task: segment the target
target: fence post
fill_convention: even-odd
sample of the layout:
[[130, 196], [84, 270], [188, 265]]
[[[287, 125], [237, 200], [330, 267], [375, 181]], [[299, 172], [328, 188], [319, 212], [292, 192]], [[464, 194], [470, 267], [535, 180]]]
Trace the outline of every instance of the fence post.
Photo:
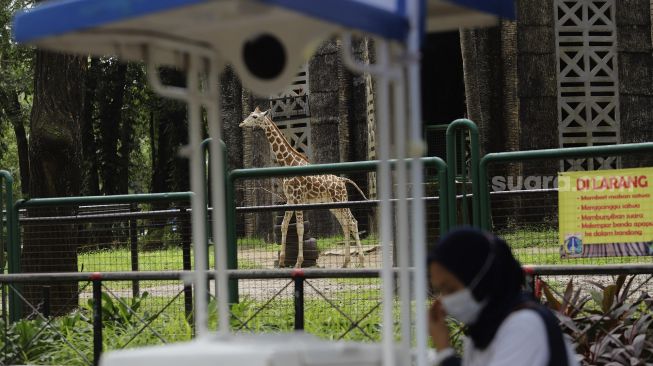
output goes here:
[[471, 136], [470, 146], [471, 148], [471, 160], [472, 198], [472, 214], [473, 218], [472, 222], [474, 226], [480, 226], [480, 213], [479, 209], [480, 195], [479, 168], [480, 155], [479, 140], [479, 134], [477, 126], [471, 120], [465, 119], [459, 119], [452, 122], [447, 129], [447, 164], [449, 169], [448, 174], [449, 205], [450, 212], [449, 221], [449, 225], [454, 226], [457, 224], [457, 213], [455, 181], [456, 169], [456, 130], [464, 128], [469, 129]]
[[42, 313], [45, 318], [49, 318], [50, 316], [50, 308], [51, 286], [45, 285], [42, 288], [43, 304], [43, 308]]
[[[203, 170], [205, 171], [204, 188], [203, 194], [205, 207], [207, 210], [207, 224], [206, 228], [207, 236], [207, 241], [211, 240], [212, 236], [212, 229], [209, 206], [210, 207], [209, 187], [210, 185], [210, 167], [209, 158], [210, 160], [209, 147], [210, 143], [212, 140], [211, 138], [207, 138], [203, 140], [200, 146], [204, 158], [203, 165]], [[215, 243], [215, 240], [212, 241]], [[208, 245], [207, 248], [208, 251]]]
[[[4, 170], [0, 170], [0, 175], [4, 181], [6, 198], [5, 199], [7, 223], [7, 232], [8, 240], [7, 251], [8, 273], [20, 273], [20, 248], [18, 228], [18, 207], [14, 204], [13, 195], [13, 178], [9, 172]], [[16, 283], [12, 292], [11, 288], [8, 284], [9, 318], [10, 322], [14, 322], [22, 318], [22, 305], [15, 291], [20, 291], [22, 286]]]
[[[235, 185], [235, 179], [231, 172], [224, 172], [227, 178], [225, 186], [226, 192], [226, 213], [227, 247], [227, 269], [237, 269], [238, 265], [237, 252], [236, 212]], [[238, 281], [234, 279], [229, 279], [229, 303], [239, 303], [238, 285]]]
[[[191, 222], [190, 218], [190, 214], [187, 209], [182, 207], [180, 210], [180, 216], [179, 225], [181, 229], [182, 259], [182, 269], [189, 272], [192, 268], [191, 261], [191, 231], [190, 226]], [[194, 323], [191, 318], [193, 310], [193, 300], [192, 285], [184, 283], [183, 293], [184, 291], [184, 308], [186, 317], [191, 325], [192, 327]]]
[[[137, 229], [137, 219], [133, 217], [130, 217], [129, 222], [130, 243], [131, 259], [131, 270], [137, 272], [139, 271], [138, 242]], [[132, 283], [132, 289], [133, 297], [136, 298], [140, 296], [139, 281], [135, 280]], [[137, 206], [133, 202], [130, 206], [130, 212], [137, 212]]]
[[294, 329], [297, 330], [304, 330], [304, 287], [305, 275], [303, 270], [299, 269], [292, 270], [292, 276], [294, 283]]
[[92, 282], [93, 298], [93, 365], [98, 366], [103, 347], [102, 325], [102, 293], [101, 288], [102, 284], [101, 279], [101, 274], [96, 272], [96, 273], [91, 274], [90, 278]]

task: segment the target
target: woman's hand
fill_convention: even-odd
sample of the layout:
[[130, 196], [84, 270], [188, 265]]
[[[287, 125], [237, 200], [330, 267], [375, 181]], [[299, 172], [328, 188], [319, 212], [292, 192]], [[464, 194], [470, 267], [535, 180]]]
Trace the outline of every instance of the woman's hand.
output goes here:
[[442, 350], [451, 347], [449, 339], [450, 339], [449, 331], [445, 320], [446, 318], [446, 314], [438, 298], [433, 302], [429, 310], [429, 331], [434, 345], [437, 350]]

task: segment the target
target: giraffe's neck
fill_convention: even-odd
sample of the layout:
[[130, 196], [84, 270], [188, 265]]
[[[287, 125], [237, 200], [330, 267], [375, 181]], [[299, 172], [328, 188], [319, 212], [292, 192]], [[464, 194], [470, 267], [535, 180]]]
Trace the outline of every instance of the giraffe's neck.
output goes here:
[[270, 144], [276, 160], [281, 166], [303, 166], [309, 164], [306, 158], [293, 148], [283, 134], [273, 122], [268, 118], [266, 118], [265, 131], [266, 136]]

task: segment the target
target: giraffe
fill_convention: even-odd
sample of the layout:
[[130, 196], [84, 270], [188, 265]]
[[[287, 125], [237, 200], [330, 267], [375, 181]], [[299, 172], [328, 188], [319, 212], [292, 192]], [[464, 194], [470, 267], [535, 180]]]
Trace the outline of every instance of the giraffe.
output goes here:
[[[287, 204], [298, 204], [340, 202], [348, 201], [346, 183], [350, 183], [367, 199], [361, 189], [350, 179], [329, 174], [323, 175], [303, 176], [284, 178], [282, 185]], [[239, 126], [243, 128], [248, 127], [263, 129], [275, 156], [276, 162], [282, 166], [305, 166], [310, 164], [306, 156], [294, 149], [269, 116], [269, 110], [263, 112], [257, 107]], [[357, 221], [348, 208], [338, 208], [329, 210], [337, 219], [343, 231], [345, 239], [345, 261], [342, 267], [347, 267], [350, 263], [350, 233], [354, 236], [358, 250], [359, 264], [362, 268], [364, 264], [364, 256], [358, 232]], [[281, 227], [282, 233], [281, 254], [279, 260], [280, 267], [285, 265], [286, 240], [289, 224], [294, 212], [296, 218], [296, 224], [298, 240], [298, 254], [295, 268], [300, 268], [303, 261], [303, 236], [304, 232], [303, 217], [303, 210], [285, 211]]]

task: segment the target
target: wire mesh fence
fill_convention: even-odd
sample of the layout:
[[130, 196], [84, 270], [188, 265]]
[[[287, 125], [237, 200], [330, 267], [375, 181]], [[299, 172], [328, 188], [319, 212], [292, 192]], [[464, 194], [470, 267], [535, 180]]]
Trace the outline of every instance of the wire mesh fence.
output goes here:
[[[298, 249], [298, 233], [296, 212], [301, 212], [303, 219], [303, 242], [304, 258], [303, 267], [334, 268], [353, 266], [368, 268], [381, 268], [381, 247], [379, 242], [377, 217], [379, 201], [356, 194], [349, 197], [350, 201], [340, 202], [332, 202], [328, 199], [316, 199], [317, 203], [286, 205], [284, 196], [277, 192], [275, 187], [281, 183], [282, 178], [251, 178], [238, 181], [239, 194], [243, 199], [243, 205], [235, 209], [236, 218], [238, 262], [238, 268], [247, 269], [263, 269], [280, 267], [279, 263], [284, 235], [286, 244], [284, 266], [295, 266]], [[440, 236], [440, 202], [437, 182], [427, 184], [425, 203], [427, 214], [426, 225], [429, 242], [434, 242]], [[288, 226], [284, 226], [284, 216], [288, 217]]]
[[[19, 221], [21, 231], [22, 265], [26, 272], [44, 272], [56, 270], [61, 261], [77, 254], [77, 268], [70, 266], [71, 270], [87, 271], [107, 271], [183, 269], [182, 251], [190, 249], [190, 213], [186, 204], [161, 210], [153, 209], [147, 205], [117, 205], [65, 207], [21, 210]], [[30, 257], [34, 253], [46, 252], [49, 259], [45, 261]]]
[[[29, 205], [18, 212], [19, 241], [10, 254], [18, 257], [19, 269], [13, 271], [25, 273], [70, 272], [155, 271], [192, 269], [192, 252], [190, 214], [188, 206], [188, 194], [179, 194], [180, 197], [157, 199], [152, 202], [133, 199], [129, 204], [111, 203], [112, 197], [101, 198], [102, 204], [85, 204], [83, 199], [64, 199], [60, 201], [47, 201], [41, 206], [38, 200], [28, 201]], [[49, 289], [53, 315], [67, 310], [65, 302], [76, 294], [77, 289], [74, 284], [57, 284]], [[27, 284], [21, 288], [21, 294], [32, 303], [44, 295], [41, 285]], [[120, 291], [128, 289], [133, 295], [138, 296], [145, 292], [140, 288], [150, 284], [136, 281], [127, 285], [115, 284]]]
[[[1, 318], [0, 365], [35, 363], [46, 365], [66, 364], [71, 365], [96, 365], [100, 352], [110, 350], [183, 341], [193, 337], [193, 316], [184, 297], [187, 286], [181, 281], [184, 273], [175, 271], [144, 273], [123, 272], [100, 274], [37, 274], [0, 276], [2, 291], [16, 294], [25, 310], [21, 319], [9, 323], [6, 317]], [[231, 305], [231, 329], [238, 332], [268, 333], [289, 332], [299, 328], [326, 339], [341, 339], [363, 341], [380, 341], [380, 283], [378, 271], [340, 270], [293, 275], [288, 271], [231, 271], [231, 276], [239, 281], [240, 301]], [[53, 315], [51, 302], [55, 300], [50, 290], [57, 286], [76, 287], [77, 293], [66, 300], [66, 310]], [[43, 288], [42, 298], [33, 300], [23, 296], [22, 288], [27, 285]], [[210, 328], [216, 329], [215, 298], [210, 296]], [[136, 297], [130, 289], [135, 280], [151, 285], [141, 286], [142, 292]], [[208, 291], [214, 296], [213, 283]]]
[[[180, 280], [158, 280], [138, 295], [131, 293], [132, 281], [112, 281], [108, 282], [92, 281], [64, 280], [36, 275], [33, 281], [2, 282], [2, 293], [13, 294], [17, 297], [23, 312], [21, 319], [12, 322], [8, 321], [4, 308], [0, 341], [0, 365], [32, 363], [47, 365], [65, 364], [70, 365], [96, 365], [103, 344], [109, 349], [119, 349], [147, 345], [163, 344], [191, 339], [193, 330], [189, 325], [190, 309], [185, 309], [184, 287]], [[76, 293], [63, 301], [53, 290], [58, 287], [76, 288]], [[42, 288], [42, 296], [34, 299], [27, 298], [23, 290], [25, 286]], [[58, 313], [53, 313], [57, 301]]]

